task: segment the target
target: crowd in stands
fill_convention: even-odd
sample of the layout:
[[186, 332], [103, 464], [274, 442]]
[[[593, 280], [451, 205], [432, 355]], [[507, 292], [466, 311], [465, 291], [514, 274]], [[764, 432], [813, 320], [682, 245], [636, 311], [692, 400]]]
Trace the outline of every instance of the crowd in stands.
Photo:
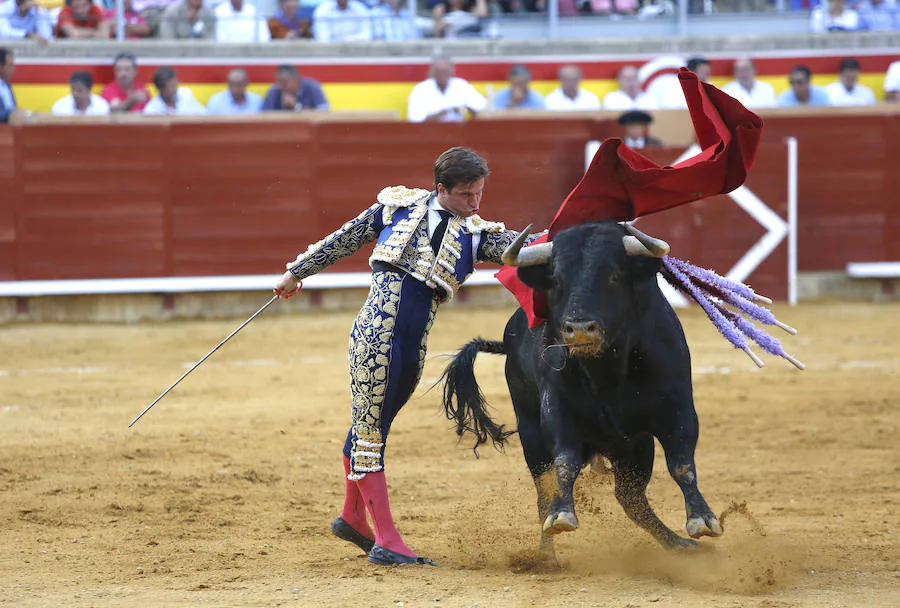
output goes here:
[[[558, 86], [544, 97], [531, 87], [531, 73], [526, 65], [516, 65], [509, 69], [507, 86], [494, 93], [491, 88], [485, 96], [464, 79], [456, 76], [453, 63], [448, 59], [439, 57], [430, 66], [429, 77], [415, 85], [408, 99], [407, 120], [414, 122], [459, 122], [486, 111], [586, 112], [604, 110], [622, 112], [621, 122], [636, 146], [653, 145], [647, 131], [653, 117], [647, 111], [687, 107], [682, 92], [673, 74], [653, 80], [651, 87], [641, 82], [640, 69], [633, 65], [624, 65], [617, 73], [618, 88], [601, 98], [582, 87], [582, 71], [577, 65], [564, 65], [558, 71]], [[328, 111], [330, 107], [320, 82], [302, 76], [296, 67], [284, 64], [275, 70], [274, 81], [264, 96], [248, 91], [249, 79], [245, 69], [234, 68], [227, 75], [224, 89], [211, 96], [206, 105], [199, 102], [190, 90], [179, 83], [177, 72], [169, 66], [158, 67], [151, 80], [157, 93], [154, 97], [144, 83], [137, 80], [137, 60], [131, 53], [120, 53], [113, 62], [114, 80], [103, 87], [100, 95], [92, 94], [94, 83], [90, 73], [82, 71], [73, 72], [69, 80], [70, 93], [53, 104], [51, 113], [59, 116], [100, 115], [120, 112], [179, 115], [224, 114], [249, 114], [267, 111]], [[854, 57], [840, 61], [838, 79], [822, 87], [813, 85], [811, 69], [803, 65], [796, 65], [788, 75], [789, 88], [777, 97], [773, 85], [757, 79], [753, 60], [739, 57], [733, 64], [734, 79], [723, 85], [721, 89], [752, 109], [803, 106], [860, 106], [877, 104], [873, 90], [859, 82], [860, 64]], [[0, 122], [7, 122], [19, 111], [11, 83], [15, 67], [14, 55], [8, 50], [0, 47]], [[897, 103], [900, 90], [900, 61], [895, 61], [888, 69], [884, 80], [885, 102]], [[710, 61], [695, 56], [685, 64], [704, 81], [710, 81]]]
[[[203, 39], [237, 43], [267, 42], [273, 39], [311, 39], [330, 42], [386, 40], [401, 41], [428, 38], [492, 37], [497, 35], [496, 16], [503, 13], [541, 12], [546, 10], [548, 0], [417, 0], [420, 11], [410, 13], [406, 0], [277, 0], [278, 9], [261, 14], [257, 9], [257, 0], [124, 0], [123, 20], [126, 38]], [[87, 39], [116, 37], [116, 0], [0, 0], [0, 39], [30, 38], [42, 44], [54, 38]], [[812, 31], [900, 30], [900, 0], [822, 0], [803, 7], [804, 0], [791, 0], [788, 6], [810, 11]], [[582, 14], [636, 14], [665, 4], [654, 0], [557, 0], [560, 14], [564, 17]]]

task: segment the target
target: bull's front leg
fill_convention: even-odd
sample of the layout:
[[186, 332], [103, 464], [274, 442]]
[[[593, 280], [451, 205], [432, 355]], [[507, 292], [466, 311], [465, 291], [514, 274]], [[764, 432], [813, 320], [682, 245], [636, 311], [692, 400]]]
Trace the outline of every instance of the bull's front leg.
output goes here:
[[555, 491], [549, 505], [549, 510], [543, 522], [543, 533], [552, 535], [577, 529], [578, 521], [575, 512], [573, 493], [574, 484], [583, 465], [581, 439], [570, 408], [565, 407], [567, 403], [563, 391], [551, 389], [543, 391], [541, 401], [541, 429], [545, 443], [549, 447], [553, 459], [552, 469], [545, 474], [542, 484], [545, 492]]

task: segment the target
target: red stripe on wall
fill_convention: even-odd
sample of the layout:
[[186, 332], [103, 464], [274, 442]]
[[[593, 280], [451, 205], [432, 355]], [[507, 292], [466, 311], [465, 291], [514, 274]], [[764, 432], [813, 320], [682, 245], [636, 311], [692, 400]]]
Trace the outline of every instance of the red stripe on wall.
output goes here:
[[[424, 64], [360, 64], [306, 65], [296, 62], [303, 76], [329, 83], [400, 82], [414, 83], [426, 79], [428, 68]], [[20, 84], [65, 84], [73, 71], [80, 70], [90, 72], [97, 83], [110, 82], [113, 77], [111, 66], [102, 62], [93, 65], [19, 64], [13, 82]], [[176, 65], [180, 81], [187, 83], [224, 83], [228, 70], [234, 67], [244, 67], [248, 72], [251, 82], [273, 82], [276, 63], [268, 65], [243, 65], [224, 60], [220, 65]], [[807, 65], [813, 73], [836, 74], [842, 56], [799, 57], [762, 58], [755, 61], [759, 75], [785, 75], [797, 64]], [[504, 81], [509, 70], [517, 62], [511, 61], [502, 63], [459, 63], [456, 68], [456, 75], [472, 81]], [[636, 63], [625, 61], [574, 62], [582, 69], [586, 79], [613, 79], [622, 66]], [[885, 72], [891, 63], [900, 59], [899, 54], [866, 56], [858, 58], [863, 72], [872, 73]], [[555, 80], [558, 69], [567, 63], [531, 63], [529, 67], [535, 80]], [[733, 59], [711, 60], [713, 76], [724, 77], [731, 75]], [[149, 82], [160, 62], [146, 62], [140, 66], [139, 79]]]

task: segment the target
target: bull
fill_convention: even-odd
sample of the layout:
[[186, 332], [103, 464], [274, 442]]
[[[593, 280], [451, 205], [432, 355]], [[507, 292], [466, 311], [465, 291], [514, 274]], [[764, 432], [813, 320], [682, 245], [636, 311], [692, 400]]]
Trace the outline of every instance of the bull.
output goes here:
[[[474, 374], [474, 361], [480, 352], [506, 355], [505, 373], [526, 462], [536, 487], [538, 512], [542, 527], [540, 549], [554, 558], [553, 536], [578, 528], [572, 489], [584, 465], [601, 456], [611, 462], [616, 498], [629, 518], [665, 547], [696, 547], [695, 537], [722, 535], [722, 527], [699, 490], [694, 456], [700, 428], [693, 401], [690, 352], [679, 319], [660, 290], [656, 275], [669, 248], [665, 242], [611, 221], [583, 223], [560, 232], [551, 242], [522, 248], [528, 229], [504, 253], [503, 263], [516, 267], [520, 281], [547, 294], [547, 322], [532, 329], [521, 307], [508, 320], [502, 342], [475, 339], [461, 349], [444, 371], [443, 407], [448, 418], [456, 423], [456, 433], [473, 432], [477, 446], [490, 442], [501, 448], [513, 433], [492, 420]], [[668, 471], [684, 495], [688, 539], [668, 528], [655, 513], [645, 494], [654, 464], [654, 437], [664, 449]]]

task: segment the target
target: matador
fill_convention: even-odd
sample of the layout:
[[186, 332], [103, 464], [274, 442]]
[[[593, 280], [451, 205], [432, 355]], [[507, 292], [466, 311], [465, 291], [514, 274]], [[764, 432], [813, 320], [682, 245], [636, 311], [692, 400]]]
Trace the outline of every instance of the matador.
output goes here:
[[[440, 304], [452, 299], [478, 262], [501, 262], [501, 255], [520, 233], [508, 229], [501, 223], [484, 221], [477, 215], [489, 170], [486, 161], [470, 149], [455, 147], [442, 153], [434, 164], [434, 191], [396, 186], [385, 188], [378, 194], [376, 203], [288, 263], [287, 270], [275, 286], [275, 293], [286, 298], [298, 292], [303, 280], [359, 250], [363, 245], [377, 240], [370, 262], [372, 270], [371, 288], [350, 332], [349, 364], [352, 421], [342, 453], [347, 486], [342, 514], [331, 523], [332, 533], [368, 552], [368, 560], [379, 565], [435, 563], [412, 552], [396, 529], [390, 509], [385, 474], [385, 447], [392, 421], [414, 391], [421, 377], [430, 329]], [[366, 518], [366, 510], [374, 523], [374, 534]], [[540, 233], [529, 238], [529, 243], [544, 235]]]

